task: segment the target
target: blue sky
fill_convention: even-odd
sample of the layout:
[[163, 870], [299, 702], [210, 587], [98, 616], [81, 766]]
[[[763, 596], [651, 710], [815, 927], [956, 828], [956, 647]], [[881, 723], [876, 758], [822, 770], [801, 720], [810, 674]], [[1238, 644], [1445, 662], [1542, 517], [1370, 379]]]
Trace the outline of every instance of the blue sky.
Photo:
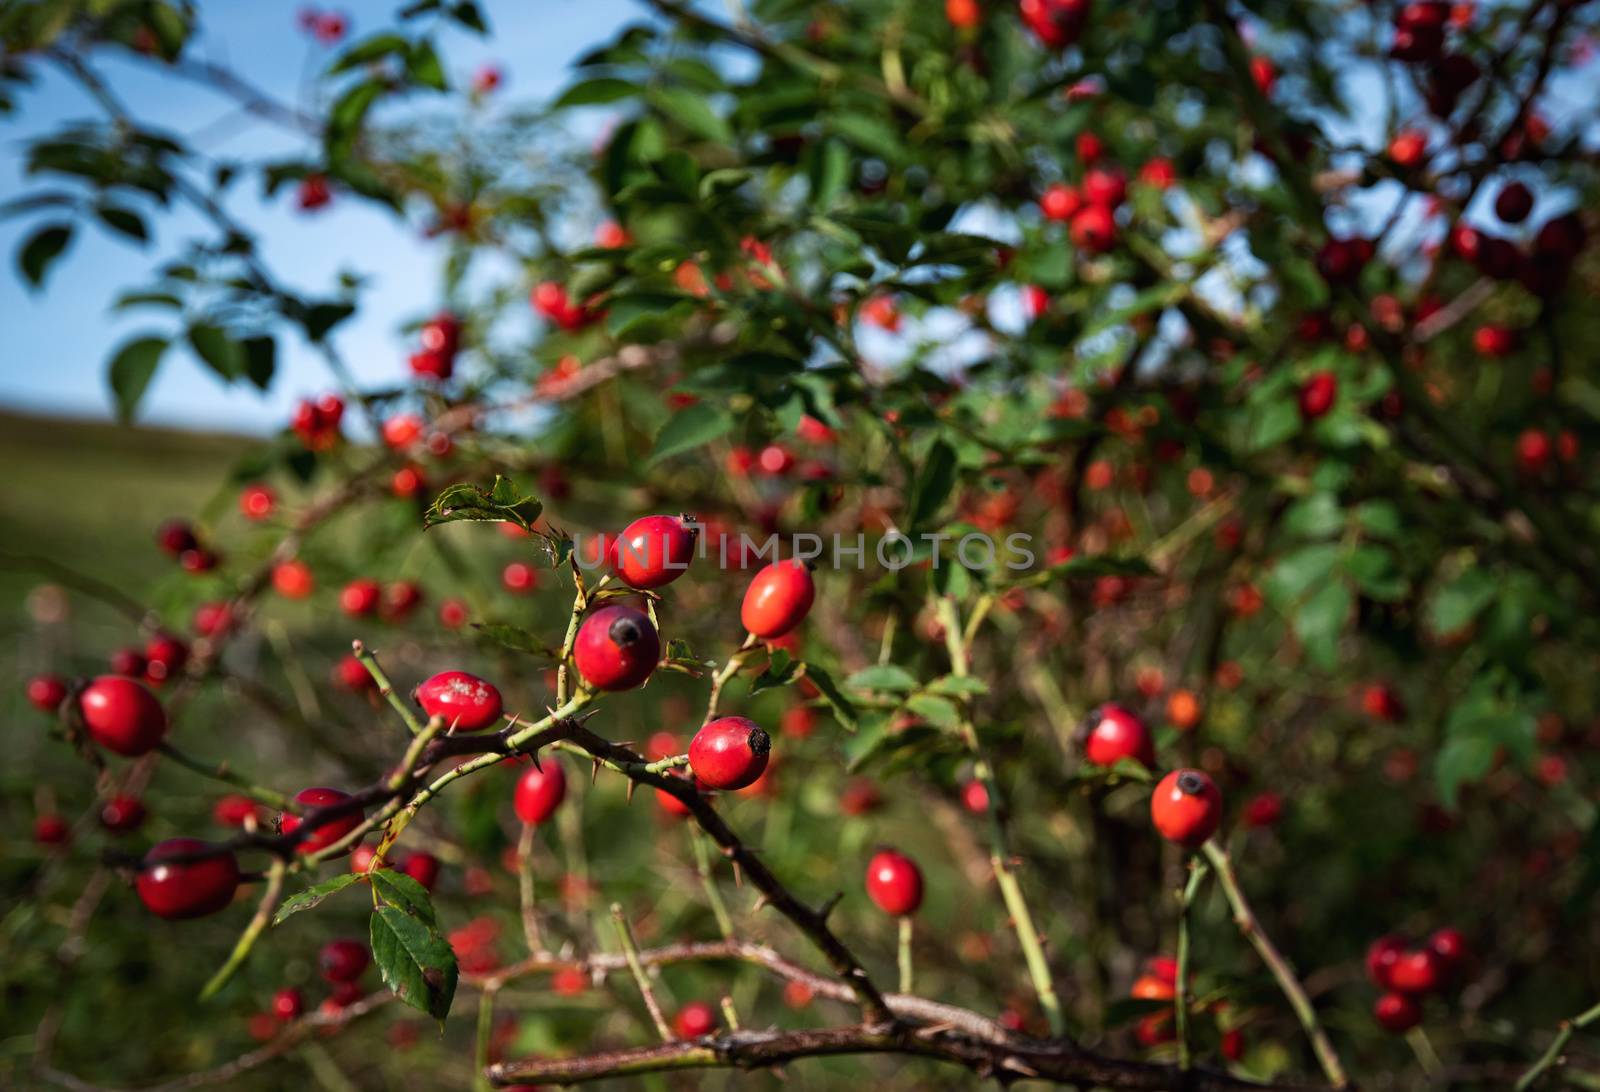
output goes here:
[[[35, 216], [0, 221], [0, 315], [5, 315], [8, 348], [0, 362], [0, 407], [78, 416], [108, 417], [112, 406], [103, 373], [111, 350], [129, 336], [162, 329], [161, 315], [113, 312], [110, 305], [122, 290], [144, 281], [159, 258], [205, 230], [197, 216], [182, 212], [150, 220], [156, 236], [144, 251], [92, 227], [81, 228], [40, 292], [31, 292], [15, 273], [14, 254], [39, 221]], [[264, 203], [254, 180], [234, 185], [226, 202], [231, 213], [258, 232], [267, 263], [288, 285], [330, 292], [339, 269], [352, 269], [370, 278], [358, 316], [339, 328], [337, 343], [359, 380], [385, 382], [404, 375], [406, 347], [398, 327], [435, 307], [442, 246], [417, 238], [413, 228], [357, 199], [345, 199], [317, 216], [298, 213], [288, 192]], [[497, 103], [546, 99], [565, 85], [570, 61], [644, 11], [634, 0], [486, 0], [491, 38], [449, 31], [443, 52], [453, 80], [464, 83], [483, 62], [497, 62], [508, 76]], [[140, 419], [152, 423], [267, 433], [282, 426], [297, 398], [329, 389], [324, 363], [290, 335], [279, 340], [279, 378], [267, 396], [246, 385], [226, 387], [184, 353], [170, 352], [146, 396]], [[184, 135], [202, 137], [205, 151], [221, 158], [310, 151], [280, 129], [242, 117], [222, 97], [163, 76], [153, 67], [106, 49], [95, 63], [142, 119]], [[223, 3], [203, 5], [205, 33], [196, 55], [227, 64], [281, 100], [296, 101], [313, 49], [294, 23], [299, 4]], [[29, 190], [23, 171], [23, 138], [50, 130], [63, 120], [98, 118], [95, 106], [67, 80], [40, 64], [38, 82], [22, 96], [19, 112], [0, 129], [0, 194], [7, 199]], [[397, 5], [391, 0], [355, 0], [335, 6], [349, 16], [356, 35], [388, 24]]]

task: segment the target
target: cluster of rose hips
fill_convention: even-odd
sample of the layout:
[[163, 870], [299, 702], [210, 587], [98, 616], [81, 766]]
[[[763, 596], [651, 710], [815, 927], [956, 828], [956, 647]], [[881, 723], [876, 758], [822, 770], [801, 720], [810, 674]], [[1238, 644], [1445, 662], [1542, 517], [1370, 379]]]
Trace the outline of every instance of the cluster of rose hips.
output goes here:
[[536, 285], [531, 292], [531, 304], [537, 313], [564, 331], [572, 332], [586, 328], [604, 317], [604, 311], [591, 299], [580, 303], [573, 300], [565, 286], [557, 281], [545, 281]]
[[[1176, 997], [1178, 974], [1178, 961], [1170, 956], [1156, 956], [1146, 959], [1144, 971], [1131, 985], [1129, 995], [1135, 1000], [1173, 1002]], [[1147, 1013], [1139, 1018], [1134, 1029], [1135, 1037], [1141, 1045], [1150, 1048], [1174, 1041], [1176, 1034], [1172, 1011], [1162, 1010]], [[1223, 1029], [1220, 1039], [1220, 1052], [1227, 1060], [1236, 1062], [1242, 1059], [1244, 1052], [1244, 1037], [1240, 1028]], [[1226, 1002], [1217, 1002], [1210, 1007], [1219, 1019], [1227, 1012]]]
[[307, 449], [313, 451], [326, 451], [335, 446], [341, 438], [340, 427], [345, 409], [345, 402], [339, 395], [330, 393], [314, 399], [304, 399], [298, 403], [291, 419], [291, 428]]
[[183, 520], [170, 520], [160, 525], [156, 533], [157, 544], [162, 551], [177, 560], [185, 571], [196, 573], [210, 572], [220, 564], [220, 555], [208, 545], [202, 542], [193, 526]]
[[296, 17], [298, 27], [322, 45], [332, 45], [343, 39], [349, 29], [349, 21], [346, 15], [337, 11], [323, 10], [308, 6], [300, 9]]
[[[1151, 802], [1152, 823], [1162, 836], [1188, 849], [1196, 849], [1205, 843], [1220, 826], [1222, 815], [1222, 796], [1214, 781], [1203, 771], [1186, 768], [1170, 771], [1157, 783]], [[1095, 767], [1109, 768], [1124, 760], [1131, 760], [1148, 769], [1155, 766], [1156, 759], [1153, 736], [1143, 720], [1121, 705], [1108, 702], [1090, 716], [1084, 744], [1084, 760]]]
[[409, 357], [409, 365], [413, 375], [441, 382], [450, 379], [453, 374], [455, 359], [461, 345], [462, 324], [455, 315], [445, 312], [425, 323], [420, 332], [421, 349]]
[[1367, 977], [1383, 992], [1374, 1005], [1374, 1018], [1387, 1031], [1399, 1035], [1417, 1026], [1423, 1017], [1419, 1000], [1429, 994], [1441, 991], [1457, 978], [1467, 958], [1467, 947], [1464, 935], [1455, 928], [1443, 928], [1430, 935], [1421, 945], [1410, 946], [1404, 937], [1392, 934], [1381, 937], [1369, 947], [1365, 961]]
[[1053, 49], [1064, 49], [1077, 41], [1088, 21], [1092, 5], [1091, 0], [1019, 0], [1019, 14], [1024, 25], [1046, 46]]
[[1039, 206], [1044, 219], [1068, 224], [1069, 234], [1075, 246], [1089, 254], [1099, 254], [1109, 249], [1116, 241], [1116, 211], [1126, 199], [1127, 185], [1125, 176], [1117, 167], [1097, 165], [1103, 154], [1103, 144], [1091, 133], [1080, 134], [1077, 144], [1079, 156], [1087, 166], [1080, 187], [1058, 182], [1048, 187], [1040, 197]]
[[[371, 963], [371, 953], [364, 943], [355, 939], [344, 938], [330, 941], [319, 950], [317, 963], [320, 975], [330, 986], [330, 993], [320, 1006], [323, 1013], [331, 1016], [363, 998], [366, 994], [359, 980]], [[304, 993], [296, 987], [284, 987], [276, 992], [271, 999], [268, 1010], [251, 1018], [249, 1025], [252, 1036], [263, 1041], [275, 1038], [283, 1026], [300, 1018], [306, 1013]]]

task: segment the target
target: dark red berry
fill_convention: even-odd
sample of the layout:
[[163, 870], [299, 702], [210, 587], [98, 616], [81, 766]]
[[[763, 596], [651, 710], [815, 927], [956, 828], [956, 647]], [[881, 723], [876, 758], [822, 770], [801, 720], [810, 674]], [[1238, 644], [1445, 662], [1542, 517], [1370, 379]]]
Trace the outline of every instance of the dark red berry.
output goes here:
[[693, 517], [657, 515], [634, 520], [610, 545], [609, 560], [614, 571], [626, 583], [635, 588], [650, 589], [666, 586], [686, 571], [694, 555], [697, 533]]
[[37, 844], [48, 846], [64, 846], [71, 838], [70, 826], [63, 817], [55, 813], [46, 813], [35, 818], [33, 833], [34, 839]]
[[1447, 976], [1458, 970], [1467, 958], [1468, 951], [1465, 936], [1461, 931], [1452, 927], [1447, 927], [1436, 931], [1427, 939], [1427, 947], [1439, 959], [1443, 970]]
[[704, 1002], [692, 1001], [683, 1006], [675, 1016], [673, 1027], [678, 1037], [682, 1039], [696, 1039], [710, 1034], [717, 1026], [716, 1014], [710, 1005]]
[[370, 964], [370, 952], [365, 944], [356, 939], [338, 939], [329, 942], [323, 946], [318, 955], [319, 970], [323, 978], [332, 983], [354, 983]]
[[414, 694], [415, 700], [430, 717], [441, 717], [455, 730], [468, 732], [482, 730], [495, 724], [502, 718], [503, 706], [499, 690], [485, 680], [462, 671], [444, 671], [433, 676], [418, 686]]
[[1510, 224], [1522, 223], [1532, 211], [1534, 200], [1533, 195], [1527, 186], [1519, 182], [1511, 182], [1500, 189], [1494, 204], [1496, 215], [1502, 222]]
[[1301, 386], [1298, 395], [1298, 404], [1302, 418], [1308, 421], [1315, 420], [1325, 415], [1332, 409], [1338, 394], [1338, 384], [1336, 375], [1332, 371], [1323, 370], [1314, 373], [1307, 378]]
[[293, 1020], [302, 1015], [304, 1011], [304, 1002], [301, 992], [297, 989], [291, 987], [278, 990], [272, 999], [271, 1010], [273, 1015], [278, 1019], [285, 1022]]
[[[296, 853], [311, 854], [327, 848], [342, 839], [362, 823], [363, 815], [360, 809], [354, 809], [316, 824], [296, 846]], [[350, 799], [349, 794], [337, 789], [324, 787], [313, 787], [300, 791], [293, 799], [308, 812], [338, 804]], [[281, 819], [281, 831], [289, 835], [299, 829], [307, 819], [286, 812]]]
[[186, 521], [172, 520], [161, 525], [157, 531], [157, 543], [162, 550], [175, 558], [188, 551], [198, 550], [200, 543], [192, 528]]
[[1094, 765], [1110, 767], [1123, 758], [1130, 758], [1147, 767], [1153, 766], [1155, 761], [1153, 738], [1142, 720], [1123, 706], [1113, 703], [1109, 703], [1100, 707], [1092, 716], [1085, 744], [1085, 759]]
[[1417, 1026], [1421, 1020], [1421, 1009], [1417, 1002], [1412, 998], [1403, 994], [1390, 992], [1380, 996], [1374, 1006], [1373, 1012], [1375, 1020], [1386, 1030], [1395, 1034], [1402, 1034]]
[[1105, 205], [1091, 204], [1080, 210], [1071, 220], [1069, 231], [1073, 244], [1080, 249], [1091, 254], [1103, 253], [1111, 248], [1116, 240], [1116, 223], [1111, 209]]
[[440, 861], [430, 853], [418, 851], [408, 854], [400, 864], [400, 871], [431, 892], [435, 886], [440, 870]]
[[1408, 994], [1423, 994], [1435, 991], [1442, 984], [1444, 969], [1442, 961], [1431, 949], [1423, 948], [1407, 950], [1399, 954], [1389, 970], [1390, 984], [1394, 990]]
[[68, 688], [64, 679], [57, 675], [46, 674], [34, 677], [28, 681], [26, 688], [27, 701], [40, 711], [49, 714], [55, 714], [67, 696]]
[[101, 676], [89, 684], [79, 697], [80, 712], [91, 737], [102, 746], [123, 756], [134, 757], [150, 752], [162, 741], [167, 729], [167, 717], [159, 701], [142, 683], [118, 676]]
[[792, 559], [773, 563], [756, 574], [747, 589], [741, 608], [741, 620], [744, 627], [758, 638], [769, 640], [782, 636], [792, 630], [804, 620], [814, 601], [815, 588], [810, 569], [800, 560]]
[[154, 684], [159, 684], [178, 675], [187, 663], [189, 655], [189, 647], [178, 638], [167, 635], [157, 635], [147, 642], [144, 652], [146, 679]]
[[1392, 968], [1406, 948], [1404, 938], [1394, 934], [1390, 934], [1379, 938], [1370, 944], [1365, 957], [1365, 969], [1368, 977], [1374, 985], [1383, 990], [1390, 990], [1394, 989], [1391, 977]]
[[381, 596], [381, 588], [377, 581], [364, 578], [350, 580], [341, 590], [339, 599], [340, 607], [346, 614], [357, 617], [369, 615], [377, 610]]
[[1158, 784], [1152, 798], [1151, 809], [1153, 823], [1162, 836], [1187, 848], [1197, 848], [1215, 832], [1221, 821], [1222, 803], [1220, 791], [1210, 777], [1199, 770], [1183, 769], [1170, 772]]
[[[185, 919], [205, 916], [225, 908], [231, 903], [241, 878], [234, 853], [194, 838], [175, 838], [159, 843], [147, 853], [136, 881], [137, 893], [147, 908], [160, 917], [171, 919]], [[194, 855], [194, 859], [177, 861], [170, 858]]]
[[918, 866], [908, 857], [894, 850], [887, 849], [878, 851], [869, 861], [865, 881], [868, 895], [881, 910], [891, 915], [904, 917], [915, 913], [921, 904], [923, 893], [923, 880]]
[[108, 830], [115, 833], [122, 833], [134, 830], [141, 826], [146, 816], [145, 808], [139, 798], [128, 795], [118, 795], [113, 797], [103, 805], [100, 815], [102, 825]]
[[524, 771], [516, 785], [513, 803], [516, 815], [525, 824], [537, 825], [547, 821], [565, 798], [566, 780], [562, 766], [552, 758], [546, 758], [540, 767], [531, 766]]
[[728, 716], [711, 721], [699, 730], [689, 745], [690, 770], [701, 783], [712, 789], [737, 790], [753, 784], [767, 768], [770, 750], [770, 736], [752, 721], [741, 716]]
[[589, 685], [603, 691], [619, 691], [631, 689], [643, 684], [654, 670], [660, 657], [660, 638], [648, 617], [633, 608], [613, 604], [589, 614], [581, 626], [574, 647], [574, 660], [579, 673]]

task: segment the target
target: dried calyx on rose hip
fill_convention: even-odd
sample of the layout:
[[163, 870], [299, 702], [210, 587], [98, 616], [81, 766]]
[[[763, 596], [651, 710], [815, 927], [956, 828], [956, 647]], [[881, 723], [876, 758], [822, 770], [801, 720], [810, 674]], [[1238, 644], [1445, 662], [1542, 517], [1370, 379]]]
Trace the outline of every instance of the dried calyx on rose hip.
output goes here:
[[640, 686], [648, 679], [659, 661], [661, 649], [657, 631], [647, 616], [631, 607], [612, 605], [594, 611], [581, 624], [574, 646], [574, 661], [580, 675], [590, 686], [602, 691], [622, 691]]

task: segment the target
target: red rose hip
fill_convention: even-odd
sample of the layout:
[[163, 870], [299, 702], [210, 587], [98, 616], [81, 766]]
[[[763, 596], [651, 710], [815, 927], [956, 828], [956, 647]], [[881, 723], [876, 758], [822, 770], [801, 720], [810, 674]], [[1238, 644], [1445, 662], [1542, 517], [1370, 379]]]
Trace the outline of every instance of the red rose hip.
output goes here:
[[574, 662], [580, 674], [589, 685], [604, 691], [622, 691], [640, 686], [650, 677], [660, 657], [660, 638], [648, 617], [633, 608], [622, 606], [608, 606], [594, 612], [582, 623], [574, 647]]
[[552, 759], [545, 759], [542, 768], [531, 766], [520, 776], [515, 789], [513, 803], [516, 815], [523, 823], [533, 825], [542, 824], [550, 818], [564, 799], [566, 788], [566, 779], [562, 766]]
[[904, 917], [915, 913], [922, 901], [923, 881], [919, 868], [910, 858], [896, 851], [886, 849], [878, 852], [869, 861], [865, 881], [868, 895], [879, 908], [890, 915]]
[[699, 1001], [694, 1001], [683, 1006], [676, 1015], [673, 1026], [675, 1034], [682, 1039], [696, 1039], [710, 1034], [716, 1027], [715, 1013], [709, 1004]]
[[68, 688], [66, 682], [59, 675], [47, 674], [34, 677], [27, 682], [26, 695], [28, 702], [43, 713], [55, 714], [67, 696]]
[[1210, 777], [1199, 770], [1183, 769], [1170, 772], [1157, 786], [1151, 804], [1152, 820], [1160, 835], [1189, 849], [1199, 848], [1217, 829], [1221, 821], [1222, 802], [1220, 792]]
[[319, 952], [318, 961], [320, 973], [326, 981], [339, 984], [350, 983], [358, 979], [370, 962], [370, 953], [366, 945], [355, 939], [339, 939], [326, 943]]
[[175, 861], [169, 858], [205, 853], [215, 848], [210, 844], [194, 838], [175, 838], [159, 843], [147, 853], [136, 881], [136, 890], [141, 900], [150, 911], [161, 917], [174, 920], [196, 918], [217, 912], [230, 904], [240, 880], [240, 874], [233, 852], [224, 850], [190, 860]]
[[780, 637], [794, 629], [807, 615], [815, 598], [815, 588], [810, 569], [801, 561], [792, 559], [774, 563], [757, 573], [748, 587], [741, 607], [741, 622], [748, 631], [759, 638], [768, 640]]
[[751, 720], [738, 716], [727, 716], [712, 721], [701, 728], [690, 743], [689, 754], [691, 771], [700, 782], [713, 789], [736, 790], [753, 784], [767, 768], [770, 750], [770, 736]]
[[167, 717], [158, 699], [140, 682], [117, 676], [101, 676], [88, 685], [79, 697], [80, 712], [91, 737], [102, 746], [120, 755], [134, 757], [148, 753], [159, 745], [167, 731]]
[[1093, 714], [1085, 745], [1085, 759], [1093, 765], [1108, 767], [1125, 758], [1130, 758], [1147, 767], [1155, 764], [1153, 737], [1142, 720], [1123, 706], [1113, 703], [1102, 706]]
[[482, 679], [462, 671], [447, 671], [436, 674], [418, 686], [414, 694], [415, 700], [430, 717], [441, 717], [456, 730], [469, 732], [484, 730], [500, 721], [503, 711], [502, 697], [496, 687]]
[[[303, 837], [295, 848], [298, 853], [309, 854], [321, 851], [341, 840], [363, 822], [362, 810], [356, 809], [344, 814], [320, 822]], [[324, 787], [311, 787], [300, 792], [293, 798], [309, 812], [334, 805], [350, 799], [349, 794], [337, 789]], [[298, 830], [306, 821], [305, 817], [285, 813], [280, 821], [283, 834], [290, 834]]]
[[692, 516], [655, 515], [641, 518], [628, 525], [611, 544], [609, 558], [613, 570], [624, 582], [635, 588], [654, 589], [671, 583], [686, 571], [694, 555], [697, 533]]
[[1394, 1034], [1402, 1034], [1417, 1026], [1421, 1019], [1420, 1007], [1414, 999], [1404, 994], [1391, 992], [1380, 996], [1374, 1006], [1373, 1013], [1376, 1020], [1384, 1029]]

